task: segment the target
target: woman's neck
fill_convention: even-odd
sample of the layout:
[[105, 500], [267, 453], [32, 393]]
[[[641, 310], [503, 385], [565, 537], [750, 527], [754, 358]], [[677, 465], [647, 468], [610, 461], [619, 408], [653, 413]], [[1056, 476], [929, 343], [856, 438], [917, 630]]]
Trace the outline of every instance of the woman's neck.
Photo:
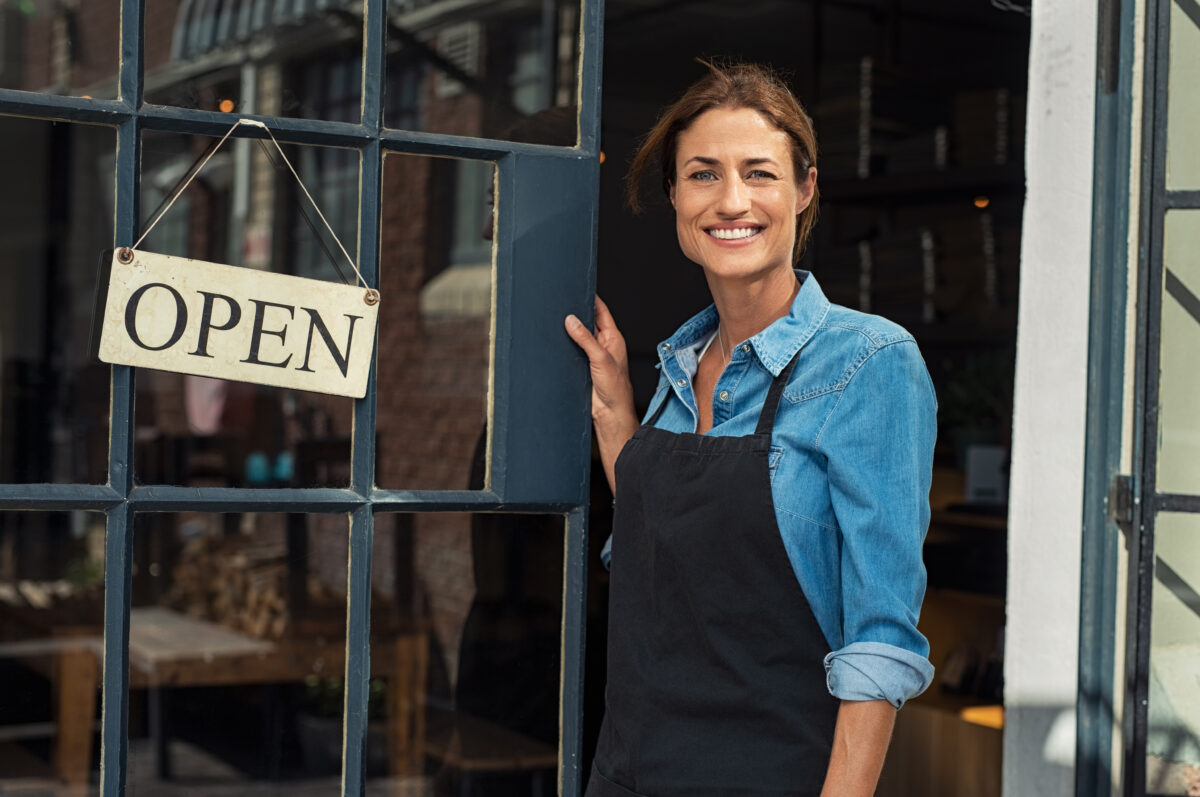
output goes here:
[[800, 285], [791, 268], [774, 272], [761, 279], [752, 281], [737, 281], [713, 278], [707, 280], [719, 315], [725, 343], [731, 346], [756, 334], [789, 312]]

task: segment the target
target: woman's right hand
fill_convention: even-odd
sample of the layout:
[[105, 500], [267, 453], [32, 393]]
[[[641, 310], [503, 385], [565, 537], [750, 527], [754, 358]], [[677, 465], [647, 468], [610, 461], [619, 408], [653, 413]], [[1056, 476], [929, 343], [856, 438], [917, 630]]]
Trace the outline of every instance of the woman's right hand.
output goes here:
[[589, 360], [593, 388], [592, 395], [592, 415], [601, 459], [610, 487], [615, 494], [615, 462], [620, 451], [639, 426], [634, 406], [632, 385], [629, 378], [627, 352], [625, 342], [608, 308], [600, 298], [596, 296], [595, 305], [595, 335], [575, 315], [568, 315], [565, 320], [566, 331], [573, 341], [582, 348]]

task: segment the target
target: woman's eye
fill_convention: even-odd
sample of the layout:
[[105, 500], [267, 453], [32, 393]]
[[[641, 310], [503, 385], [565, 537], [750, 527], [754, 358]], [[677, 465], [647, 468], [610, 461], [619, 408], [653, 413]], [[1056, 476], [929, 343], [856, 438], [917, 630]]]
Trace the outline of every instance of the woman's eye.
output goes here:
[[689, 179], [701, 181], [710, 181], [716, 179], [716, 175], [711, 171], [706, 170], [693, 173]]
[[748, 174], [747, 179], [762, 180], [771, 180], [776, 179], [773, 174], [764, 170], [756, 170], [758, 169], [752, 171]]

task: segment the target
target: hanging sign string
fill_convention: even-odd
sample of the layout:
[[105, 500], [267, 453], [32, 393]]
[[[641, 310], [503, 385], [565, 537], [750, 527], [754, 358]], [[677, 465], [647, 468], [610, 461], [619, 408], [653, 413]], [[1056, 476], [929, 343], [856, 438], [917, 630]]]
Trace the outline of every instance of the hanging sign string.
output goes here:
[[237, 128], [242, 125], [260, 128], [265, 131], [307, 199], [330, 234], [362, 285], [368, 287], [367, 304], [375, 304], [378, 300], [378, 292], [369, 288], [354, 260], [349, 254], [327, 220], [269, 127], [261, 121], [244, 118], [237, 120], [217, 143], [203, 158], [199, 164], [176, 190], [131, 248], [136, 249], [173, 205], [208, 162]]

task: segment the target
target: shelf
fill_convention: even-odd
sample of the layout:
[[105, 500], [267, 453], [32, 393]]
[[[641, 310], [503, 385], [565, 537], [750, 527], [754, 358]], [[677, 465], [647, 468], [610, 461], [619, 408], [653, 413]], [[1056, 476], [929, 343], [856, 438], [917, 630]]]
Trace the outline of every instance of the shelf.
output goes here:
[[886, 174], [860, 179], [838, 179], [819, 183], [822, 201], [835, 205], [839, 203], [867, 203], [893, 200], [934, 199], [966, 195], [973, 197], [981, 194], [990, 195], [1023, 192], [1025, 181], [1023, 164], [1019, 163], [998, 165], [954, 167], [941, 171], [914, 173]]

